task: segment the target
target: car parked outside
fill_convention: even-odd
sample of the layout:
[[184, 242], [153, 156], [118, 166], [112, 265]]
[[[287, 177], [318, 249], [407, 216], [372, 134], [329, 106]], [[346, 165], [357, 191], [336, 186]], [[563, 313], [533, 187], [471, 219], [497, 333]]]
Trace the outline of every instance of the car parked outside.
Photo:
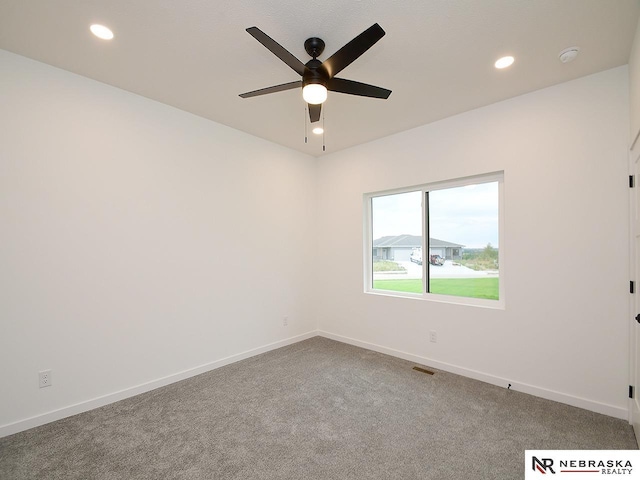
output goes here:
[[410, 261], [419, 264], [417, 265], [422, 265], [423, 260], [422, 259], [422, 248], [420, 247], [415, 247], [417, 248], [413, 248], [412, 252], [410, 255]]

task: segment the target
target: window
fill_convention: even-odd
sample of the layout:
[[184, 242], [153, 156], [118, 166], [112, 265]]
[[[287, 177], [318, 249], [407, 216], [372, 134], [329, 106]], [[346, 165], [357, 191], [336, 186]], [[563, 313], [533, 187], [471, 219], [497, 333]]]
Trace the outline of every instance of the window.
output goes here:
[[502, 307], [504, 303], [504, 287], [501, 281], [502, 252], [500, 248], [502, 231], [500, 224], [501, 219], [503, 174], [499, 173], [421, 186], [414, 188], [365, 195], [367, 215], [367, 232], [366, 291], [370, 292], [408, 296], [461, 303]]
[[423, 291], [422, 275], [420, 269], [411, 268], [412, 257], [422, 245], [422, 190], [371, 197], [371, 223], [373, 235], [372, 249], [373, 253], [372, 260], [373, 288], [418, 293]]

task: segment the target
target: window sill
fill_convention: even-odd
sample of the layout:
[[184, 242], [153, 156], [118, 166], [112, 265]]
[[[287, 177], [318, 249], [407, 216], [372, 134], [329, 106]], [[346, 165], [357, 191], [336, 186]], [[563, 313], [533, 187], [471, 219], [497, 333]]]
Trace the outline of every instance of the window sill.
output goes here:
[[426, 293], [424, 294], [394, 291], [380, 290], [372, 290], [364, 291], [365, 294], [387, 297], [403, 298], [455, 305], [462, 306], [468, 306], [500, 310], [505, 310], [505, 303], [503, 299], [497, 300], [481, 299], [477, 298], [463, 297]]

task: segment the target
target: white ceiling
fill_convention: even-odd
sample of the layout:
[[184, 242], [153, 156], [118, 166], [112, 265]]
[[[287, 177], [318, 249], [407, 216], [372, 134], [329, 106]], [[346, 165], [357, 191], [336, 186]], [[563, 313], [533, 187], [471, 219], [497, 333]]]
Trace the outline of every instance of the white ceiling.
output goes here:
[[[300, 79], [298, 75], [246, 32], [246, 27], [257, 26], [305, 63], [309, 59], [302, 45], [308, 37], [319, 36], [327, 45], [322, 61], [374, 23], [380, 23], [387, 35], [339, 75], [343, 77], [392, 89], [389, 100], [370, 99], [331, 92], [324, 106], [327, 154], [504, 99], [627, 63], [640, 9], [640, 0], [327, 0], [316, 3], [289, 0], [0, 0], [0, 47], [158, 101], [312, 155], [322, 155], [321, 138], [309, 133], [309, 144], [304, 144], [305, 106], [298, 89], [242, 100], [239, 93]], [[93, 23], [106, 24], [116, 36], [110, 43], [93, 37], [87, 28]], [[580, 46], [580, 55], [573, 63], [561, 64], [557, 53], [569, 46]], [[511, 68], [499, 71], [492, 66], [495, 59], [509, 53], [517, 58]]]

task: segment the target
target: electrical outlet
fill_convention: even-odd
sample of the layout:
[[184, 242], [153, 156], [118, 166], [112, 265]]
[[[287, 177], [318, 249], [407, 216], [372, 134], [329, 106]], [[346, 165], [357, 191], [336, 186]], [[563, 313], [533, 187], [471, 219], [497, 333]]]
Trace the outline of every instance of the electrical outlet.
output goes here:
[[44, 371], [40, 371], [39, 374], [39, 387], [41, 388], [48, 387], [52, 385], [52, 371], [50, 370], [46, 370]]
[[432, 330], [430, 332], [430, 342], [435, 343], [437, 343], [437, 332]]
[[288, 326], [289, 320], [288, 316], [284, 316], [283, 319], [283, 326]]

